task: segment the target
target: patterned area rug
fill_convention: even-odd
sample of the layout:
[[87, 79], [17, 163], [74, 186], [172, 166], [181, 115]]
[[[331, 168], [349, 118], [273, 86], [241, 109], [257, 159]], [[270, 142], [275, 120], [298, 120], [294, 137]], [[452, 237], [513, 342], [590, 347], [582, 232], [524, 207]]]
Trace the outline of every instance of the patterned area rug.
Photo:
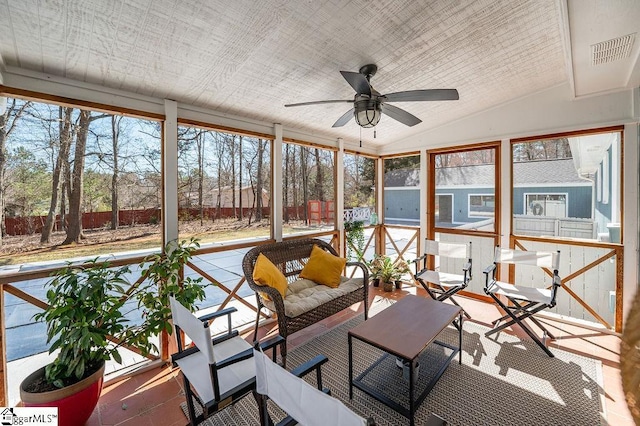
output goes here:
[[[463, 348], [462, 365], [455, 358], [416, 412], [416, 425], [422, 425], [433, 411], [453, 425], [508, 425], [521, 424], [579, 426], [604, 424], [604, 415], [601, 362], [552, 348], [555, 358], [550, 358], [533, 343], [502, 333], [496, 338], [485, 338], [486, 328], [466, 321], [463, 328]], [[330, 361], [322, 367], [323, 385], [330, 388], [333, 394], [361, 416], [374, 418], [377, 425], [391, 426], [409, 424], [406, 418], [355, 388], [353, 401], [348, 398], [348, 364], [347, 331], [364, 320], [361, 315], [290, 351], [287, 362], [289, 367], [296, 366], [318, 354], [326, 354]], [[394, 399], [407, 404], [408, 382], [403, 378], [402, 369], [395, 366], [395, 358], [389, 357], [367, 376], [370, 385], [393, 395]], [[258, 408], [251, 395], [201, 423], [208, 426], [259, 425]], [[449, 350], [433, 344], [421, 355], [418, 382], [418, 392], [426, 386], [429, 378], [429, 367], [436, 359], [448, 356]], [[354, 372], [361, 372], [381, 356], [382, 352], [354, 339]], [[439, 340], [457, 346], [457, 330], [450, 326], [440, 334]], [[374, 301], [374, 312], [382, 309], [387, 302]]]

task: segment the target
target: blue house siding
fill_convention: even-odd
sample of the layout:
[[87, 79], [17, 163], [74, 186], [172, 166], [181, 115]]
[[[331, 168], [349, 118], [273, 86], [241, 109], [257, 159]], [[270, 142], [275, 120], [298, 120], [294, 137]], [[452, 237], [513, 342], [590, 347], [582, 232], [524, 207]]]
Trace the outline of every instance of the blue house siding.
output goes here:
[[522, 187], [514, 188], [513, 209], [513, 214], [526, 214], [524, 194], [567, 194], [568, 199], [567, 203], [568, 207], [567, 217], [578, 218], [591, 218], [592, 189], [591, 186], [555, 187], [544, 187]]
[[385, 188], [384, 193], [385, 223], [405, 224], [414, 225], [419, 224], [420, 216], [420, 192], [419, 188], [401, 189], [396, 190], [394, 189]]

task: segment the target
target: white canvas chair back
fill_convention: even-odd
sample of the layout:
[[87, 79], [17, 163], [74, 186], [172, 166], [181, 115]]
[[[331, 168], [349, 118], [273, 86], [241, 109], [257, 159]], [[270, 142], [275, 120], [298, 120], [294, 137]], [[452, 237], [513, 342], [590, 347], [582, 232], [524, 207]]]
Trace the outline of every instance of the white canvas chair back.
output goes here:
[[560, 254], [559, 252], [526, 251], [497, 247], [495, 254], [495, 262], [497, 263], [518, 264], [536, 266], [544, 268], [548, 268], [555, 271], [559, 270]]
[[209, 364], [215, 363], [215, 359], [214, 354], [209, 327], [204, 324], [179, 302], [174, 297], [170, 296], [170, 303], [174, 325], [177, 325], [191, 340], [205, 357]]
[[[429, 255], [440, 256], [449, 258], [464, 259], [470, 259], [470, 245], [465, 243], [450, 243], [442, 242], [426, 239], [425, 242], [425, 247], [424, 254]], [[434, 270], [426, 270], [421, 273], [421, 278], [428, 282], [439, 285], [442, 284], [440, 271]]]
[[273, 362], [264, 353], [254, 350], [254, 355], [256, 374], [256, 389], [259, 394], [267, 396], [284, 411], [301, 425], [310, 426], [367, 426], [367, 421], [353, 412], [340, 401], [324, 393], [298, 377], [292, 374]]
[[452, 243], [442, 242], [426, 239], [425, 242], [425, 254], [454, 258], [460, 258], [467, 259], [471, 257], [469, 244], [463, 243]]

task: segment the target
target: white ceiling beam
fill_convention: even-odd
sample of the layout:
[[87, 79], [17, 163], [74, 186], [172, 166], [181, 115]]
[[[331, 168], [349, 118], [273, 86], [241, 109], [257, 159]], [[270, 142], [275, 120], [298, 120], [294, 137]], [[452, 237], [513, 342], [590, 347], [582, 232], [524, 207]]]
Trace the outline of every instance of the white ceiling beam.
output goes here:
[[566, 71], [571, 91], [572, 98], [576, 98], [574, 73], [573, 64], [573, 58], [571, 44], [571, 36], [567, 0], [559, 0], [561, 16], [560, 19], [560, 29], [561, 39], [565, 60]]

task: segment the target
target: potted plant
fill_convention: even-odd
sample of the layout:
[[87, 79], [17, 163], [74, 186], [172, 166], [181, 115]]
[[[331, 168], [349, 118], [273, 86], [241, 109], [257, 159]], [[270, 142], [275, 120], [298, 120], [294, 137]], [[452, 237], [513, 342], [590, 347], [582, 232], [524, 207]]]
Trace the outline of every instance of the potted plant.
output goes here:
[[371, 271], [371, 276], [383, 283], [383, 289], [386, 291], [392, 291], [395, 283], [399, 289], [398, 281], [400, 281], [403, 275], [409, 272], [409, 268], [406, 262], [402, 259], [398, 259], [394, 262], [388, 256], [380, 255], [376, 255], [373, 260], [368, 264]]
[[[170, 310], [156, 309], [146, 312], [140, 325], [132, 324], [127, 318], [126, 301], [132, 298], [142, 306], [152, 293], [159, 299], [165, 288], [147, 280], [138, 285], [131, 285], [127, 278], [130, 271], [127, 266], [112, 268], [109, 263], [94, 259], [79, 265], [69, 265], [56, 273], [46, 294], [48, 306], [44, 311], [35, 315], [33, 319], [47, 322], [47, 341], [51, 344], [49, 353], [57, 352], [56, 360], [28, 376], [20, 385], [21, 400], [25, 406], [58, 406], [58, 419], [60, 425], [81, 425], [85, 423], [93, 411], [101, 393], [105, 362], [112, 359], [121, 364], [121, 357], [118, 350], [123, 345], [139, 349], [141, 353], [148, 354], [158, 349], [149, 338], [163, 329], [170, 331], [164, 325], [170, 317]], [[178, 293], [182, 303], [193, 309], [196, 301], [204, 299], [204, 290], [196, 280], [183, 283], [183, 289]], [[180, 244], [176, 254], [192, 253]], [[165, 271], [166, 276], [173, 276], [173, 271]], [[179, 261], [170, 265], [178, 268]], [[173, 256], [168, 252], [166, 258]]]
[[[347, 241], [347, 258], [350, 260], [361, 261], [364, 255], [365, 244], [364, 227], [364, 221], [353, 220], [355, 221], [348, 221], [344, 223], [345, 236]], [[355, 258], [353, 255], [355, 250]]]

